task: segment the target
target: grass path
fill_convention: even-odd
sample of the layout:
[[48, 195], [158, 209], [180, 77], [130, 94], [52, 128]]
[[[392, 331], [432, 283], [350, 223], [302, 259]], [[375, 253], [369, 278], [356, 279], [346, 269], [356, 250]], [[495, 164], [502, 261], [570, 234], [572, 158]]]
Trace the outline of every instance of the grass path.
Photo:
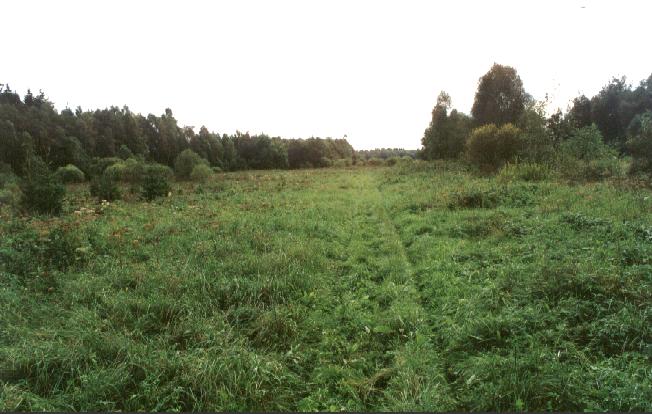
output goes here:
[[[346, 204], [351, 216], [346, 224], [350, 237], [346, 244], [343, 264], [339, 269], [336, 284], [328, 294], [335, 300], [328, 311], [337, 316], [337, 325], [322, 330], [322, 349], [338, 349], [334, 344], [347, 344], [330, 355], [330, 361], [325, 362], [323, 353], [315, 371], [310, 373], [310, 378], [316, 379], [314, 389], [304, 401], [323, 409], [367, 410], [376, 408], [397, 409], [416, 409], [430, 406], [437, 400], [446, 400], [446, 394], [441, 392], [443, 381], [437, 377], [436, 357], [429, 347], [427, 338], [422, 335], [424, 316], [414, 284], [411, 265], [395, 228], [388, 216], [382, 194], [378, 189], [377, 175], [372, 171], [354, 172], [346, 179], [350, 198]], [[329, 396], [325, 401], [320, 394], [325, 389], [317, 383], [326, 375], [332, 376], [327, 387]], [[316, 316], [312, 320], [327, 320]]]

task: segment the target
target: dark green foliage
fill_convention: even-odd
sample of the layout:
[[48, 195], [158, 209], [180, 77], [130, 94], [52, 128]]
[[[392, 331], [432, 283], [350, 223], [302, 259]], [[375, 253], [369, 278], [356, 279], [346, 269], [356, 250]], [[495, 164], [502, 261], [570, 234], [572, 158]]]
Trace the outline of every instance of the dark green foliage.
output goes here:
[[178, 179], [185, 180], [190, 180], [193, 169], [198, 165], [202, 163], [206, 165], [207, 161], [202, 158], [196, 153], [190, 149], [186, 149], [179, 154], [175, 160], [175, 172]]
[[110, 157], [108, 158], [94, 158], [90, 164], [91, 176], [98, 176], [104, 173], [107, 168], [121, 161], [118, 157]]
[[232, 138], [237, 157], [234, 164], [240, 169], [288, 169], [288, 154], [287, 149], [281, 138], [271, 138], [265, 134], [252, 136], [247, 133], [236, 132], [236, 135]]
[[573, 99], [573, 105], [566, 116], [572, 126], [576, 128], [581, 128], [590, 126], [593, 122], [592, 117], [591, 102], [584, 94], [579, 97]]
[[104, 174], [111, 176], [115, 180], [135, 184], [139, 183], [142, 179], [146, 165], [142, 160], [131, 158], [113, 164], [106, 168]]
[[543, 103], [539, 102], [533, 102], [528, 104], [520, 118], [517, 126], [521, 131], [521, 139], [522, 143], [517, 157], [521, 160], [537, 163], [552, 163], [555, 157], [555, 153], [561, 141], [566, 138], [569, 129], [566, 122], [562, 117], [561, 112], [557, 112], [547, 120], [545, 116], [545, 108]]
[[[0, 161], [11, 164], [15, 174], [24, 175], [28, 157], [34, 155], [39, 156], [52, 168], [73, 164], [80, 168], [88, 177], [98, 176], [111, 165], [135, 159], [140, 164], [144, 161], [174, 166], [175, 161], [184, 150], [189, 149], [208, 162], [211, 167], [218, 167], [227, 171], [243, 169], [289, 169], [288, 154], [289, 140], [237, 132], [232, 135], [221, 135], [210, 132], [203, 126], [196, 134], [191, 127], [180, 127], [169, 107], [161, 116], [135, 114], [126, 107], [120, 108], [113, 106], [102, 110], [84, 111], [80, 108], [73, 110], [67, 108], [58, 113], [42, 92], [36, 96], [28, 93], [23, 100], [13, 91], [6, 87], [0, 91]], [[340, 159], [350, 160], [353, 164], [354, 150], [345, 139], [315, 138], [320, 155], [316, 160], [298, 160], [296, 165], [309, 163], [315, 166], [327, 166]], [[140, 181], [120, 166], [111, 169], [116, 179], [132, 183]], [[193, 166], [182, 174], [183, 179], [189, 179]]]
[[602, 158], [611, 153], [610, 149], [604, 142], [602, 135], [596, 125], [591, 125], [573, 131], [571, 137], [562, 144], [561, 148], [561, 152], [579, 160], [593, 160]]
[[91, 181], [90, 188], [90, 192], [91, 196], [95, 197], [99, 200], [113, 201], [119, 199], [121, 195], [115, 179], [111, 174], [104, 174], [94, 177]]
[[55, 175], [64, 183], [80, 183], [85, 180], [85, 176], [83, 172], [78, 168], [75, 165], [69, 164], [62, 167], [57, 168]]
[[630, 125], [629, 132], [630, 138], [627, 143], [627, 149], [632, 156], [633, 162], [631, 168], [631, 173], [643, 172], [648, 173], [652, 173], [652, 112], [647, 111], [645, 114], [637, 116]]
[[120, 159], [126, 160], [135, 156], [132, 152], [129, 148], [129, 147], [123, 144], [124, 145], [121, 145], [117, 152], [117, 157], [122, 158]]
[[474, 120], [478, 126], [489, 124], [495, 124], [499, 126], [510, 123], [516, 124], [524, 110], [528, 97], [524, 89], [523, 84], [515, 69], [511, 67], [497, 64], [494, 64], [490, 70], [480, 78], [475, 98], [471, 112]]
[[324, 139], [316, 138], [298, 139], [289, 140], [287, 147], [287, 153], [288, 165], [290, 169], [303, 168], [317, 168], [330, 166], [335, 162], [342, 160], [350, 165], [352, 162], [354, 154], [354, 150], [345, 139], [334, 139], [328, 138]]
[[149, 166], [145, 170], [142, 180], [141, 187], [141, 196], [147, 201], [152, 201], [157, 198], [167, 196], [171, 189], [168, 180], [168, 175], [166, 170], [156, 166]]
[[41, 214], [46, 214], [57, 215], [61, 213], [63, 206], [63, 199], [65, 195], [65, 188], [54, 174], [50, 173], [45, 165], [38, 159], [33, 159], [31, 168], [21, 187], [23, 196], [21, 202], [24, 208], [29, 211]]
[[564, 177], [574, 180], [585, 180], [594, 181], [621, 175], [622, 170], [616, 151], [604, 143], [600, 130], [594, 125], [589, 126], [574, 130], [569, 138], [561, 144], [557, 161], [559, 169]]
[[4, 163], [0, 163], [0, 206], [6, 205], [15, 210], [19, 208], [20, 202], [22, 197], [22, 193], [20, 187], [20, 179], [14, 174], [10, 165]]
[[408, 150], [401, 148], [378, 148], [380, 149], [366, 150], [357, 150], [354, 155], [356, 160], [367, 160], [372, 158], [376, 158], [385, 159], [396, 157], [408, 157], [412, 159], [418, 158], [417, 157], [418, 150]]
[[614, 78], [596, 95], [589, 99], [583, 95], [575, 99], [572, 107], [568, 114], [567, 118], [574, 127], [580, 128], [596, 124], [606, 143], [621, 151], [627, 151], [626, 140], [631, 136], [628, 132], [629, 127], [636, 117], [648, 111], [652, 111], [652, 83], [649, 78], [640, 82], [639, 86], [634, 88], [623, 78]]
[[426, 130], [422, 139], [422, 158], [427, 159], [452, 159], [457, 158], [463, 153], [466, 141], [470, 133], [472, 124], [471, 120], [468, 116], [453, 109], [449, 114], [448, 112], [451, 107], [451, 101], [449, 96], [445, 92], [441, 92], [438, 98], [437, 104], [432, 112], [432, 119], [429, 126]]

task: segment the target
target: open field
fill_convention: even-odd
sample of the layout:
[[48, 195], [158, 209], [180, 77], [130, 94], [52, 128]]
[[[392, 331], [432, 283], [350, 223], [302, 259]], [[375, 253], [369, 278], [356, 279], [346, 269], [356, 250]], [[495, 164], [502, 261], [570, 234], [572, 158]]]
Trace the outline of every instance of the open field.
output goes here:
[[214, 175], [206, 184], [175, 183], [172, 196], [149, 204], [129, 197], [101, 208], [88, 194], [87, 185], [70, 186], [63, 216], [49, 219], [16, 219], [5, 213], [0, 219], [0, 410], [557, 410], [652, 410], [652, 194], [646, 189], [629, 189], [605, 182], [577, 186], [554, 181], [501, 183], [495, 178], [479, 178], [452, 164], [421, 163], [394, 167], [227, 173]]

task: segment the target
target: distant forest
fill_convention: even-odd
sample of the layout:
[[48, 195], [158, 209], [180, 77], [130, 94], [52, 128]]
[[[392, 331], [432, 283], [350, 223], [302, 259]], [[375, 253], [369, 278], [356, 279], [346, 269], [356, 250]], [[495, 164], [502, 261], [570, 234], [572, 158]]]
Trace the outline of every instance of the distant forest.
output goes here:
[[512, 67], [495, 64], [479, 81], [473, 107], [468, 115], [453, 109], [451, 97], [442, 90], [432, 111], [432, 119], [422, 138], [422, 148], [418, 150], [391, 148], [355, 151], [346, 139], [317, 138], [291, 139], [237, 132], [231, 135], [213, 133], [203, 126], [196, 133], [193, 128], [180, 126], [169, 108], [161, 116], [134, 114], [127, 106], [93, 110], [66, 108], [58, 112], [42, 91], [35, 96], [29, 89], [23, 98], [7, 85], [0, 84], [0, 162], [9, 166], [16, 175], [25, 176], [31, 158], [42, 162], [52, 170], [66, 166], [75, 166], [88, 177], [96, 175], [108, 165], [123, 160], [131, 159], [173, 167], [181, 152], [191, 150], [215, 170], [229, 171], [251, 169], [295, 169], [360, 164], [379, 165], [388, 160], [403, 158], [438, 159], [462, 159], [487, 170], [496, 170], [511, 162], [529, 162], [558, 166], [563, 163], [568, 172], [582, 167], [588, 175], [607, 176], [616, 168], [612, 157], [631, 157], [631, 172], [652, 172], [652, 75], [634, 87], [623, 78], [614, 78], [593, 97], [578, 96], [565, 113], [559, 110], [550, 116], [545, 111], [546, 102], [537, 101], [527, 93], [517, 72]]
[[28, 159], [33, 156], [38, 157], [52, 169], [73, 164], [90, 177], [97, 163], [107, 164], [106, 159], [121, 159], [136, 158], [173, 167], [176, 159], [186, 149], [192, 150], [209, 163], [211, 167], [227, 171], [250, 169], [278, 169], [316, 167], [324, 167], [337, 163], [347, 166], [354, 162], [354, 150], [346, 140], [326, 138], [288, 139], [237, 132], [231, 135], [213, 133], [203, 126], [196, 133], [192, 128], [180, 126], [169, 108], [160, 116], [150, 114], [146, 116], [132, 112], [127, 106], [84, 111], [79, 107], [73, 111], [69, 107], [58, 112], [42, 91], [36, 96], [29, 89], [23, 98], [6, 84], [0, 86], [0, 161], [10, 165], [16, 174], [24, 175]]

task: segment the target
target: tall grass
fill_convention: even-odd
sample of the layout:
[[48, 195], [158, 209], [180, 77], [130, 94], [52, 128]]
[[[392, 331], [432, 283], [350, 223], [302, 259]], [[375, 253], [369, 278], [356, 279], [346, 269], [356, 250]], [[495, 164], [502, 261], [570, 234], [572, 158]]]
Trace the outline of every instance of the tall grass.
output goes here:
[[0, 215], [0, 410], [154, 410], [158, 411], [351, 410], [652, 410], [651, 342], [652, 204], [648, 190], [624, 190], [605, 183], [567, 185], [550, 178], [528, 182], [476, 177], [457, 164], [398, 163], [395, 167], [228, 173], [216, 173], [203, 183], [172, 183], [172, 196], [146, 203], [133, 197], [98, 206], [85, 186], [70, 187], [62, 217], [23, 218], [5, 209]]

